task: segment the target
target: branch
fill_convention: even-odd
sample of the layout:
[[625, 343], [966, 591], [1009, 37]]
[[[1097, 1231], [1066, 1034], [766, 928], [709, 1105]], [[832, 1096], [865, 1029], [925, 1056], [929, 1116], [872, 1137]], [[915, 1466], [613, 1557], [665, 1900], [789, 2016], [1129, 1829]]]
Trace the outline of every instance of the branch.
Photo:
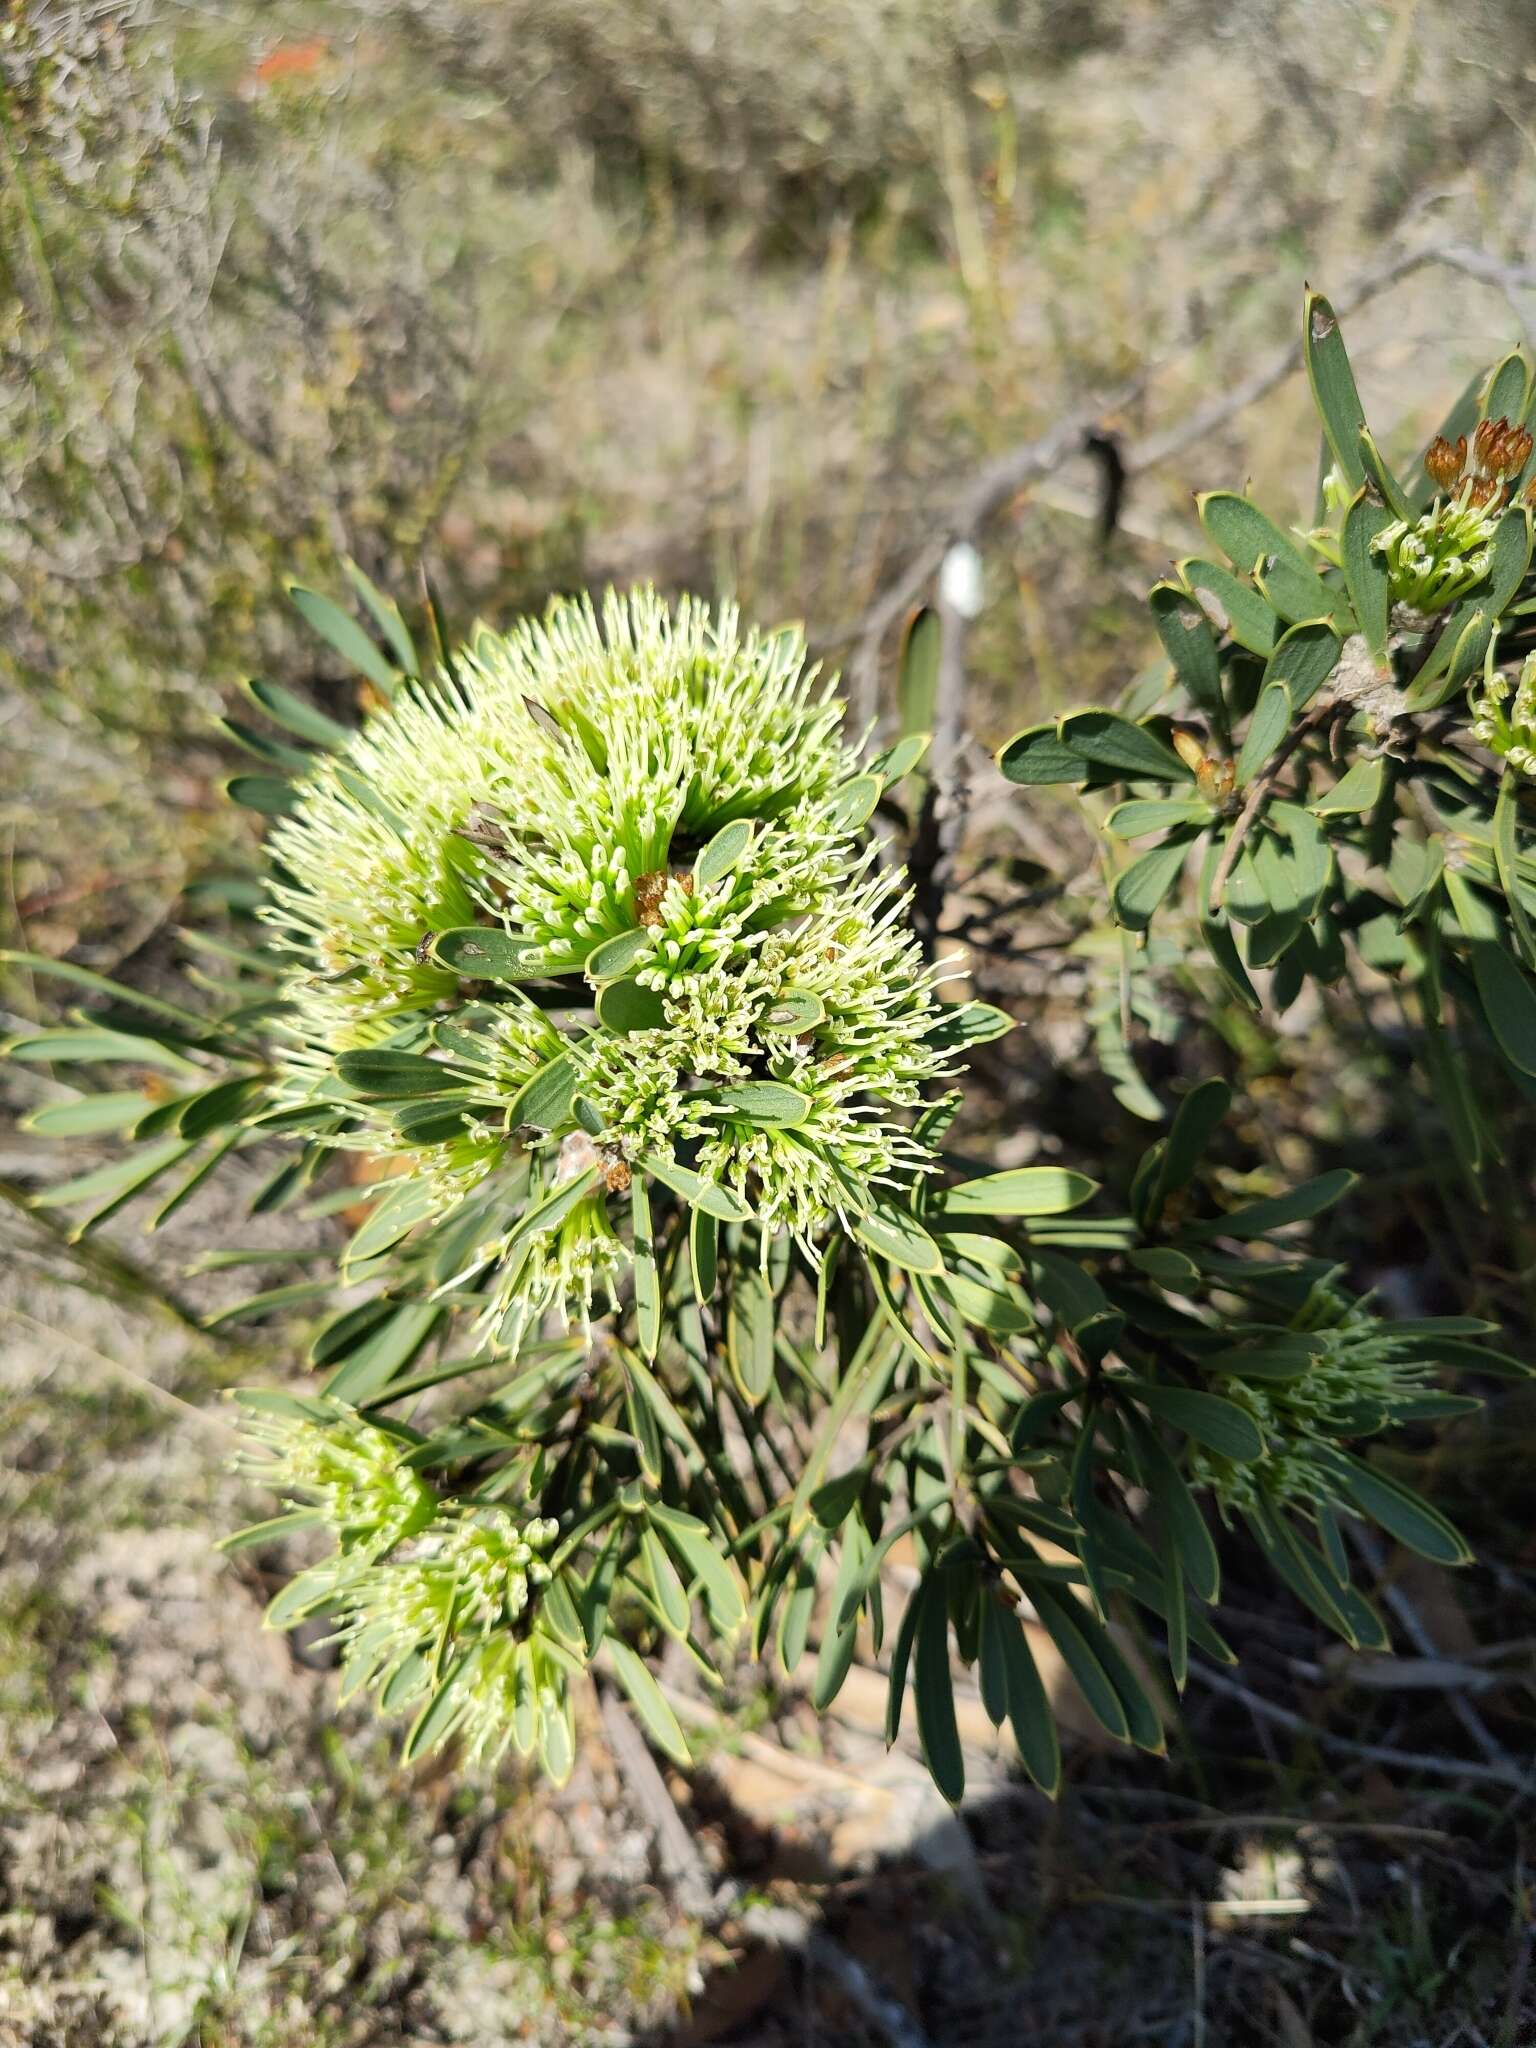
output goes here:
[[1329, 696], [1313, 707], [1291, 731], [1255, 778], [1243, 807], [1236, 819], [1213, 877], [1208, 908], [1213, 912], [1220, 908], [1225, 888], [1238, 859], [1247, 835], [1274, 791], [1275, 786], [1287, 763], [1306, 737], [1329, 720], [1336, 708], [1333, 698]]

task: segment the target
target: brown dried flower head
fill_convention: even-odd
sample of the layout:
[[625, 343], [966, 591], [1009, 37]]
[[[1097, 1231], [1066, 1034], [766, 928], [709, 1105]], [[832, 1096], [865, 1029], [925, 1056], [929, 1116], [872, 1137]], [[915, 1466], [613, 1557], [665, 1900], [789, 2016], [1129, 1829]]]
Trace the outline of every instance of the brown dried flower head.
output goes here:
[[1498, 480], [1507, 480], [1519, 474], [1532, 450], [1532, 436], [1527, 430], [1501, 418], [1480, 422], [1475, 434], [1474, 450], [1477, 466], [1483, 475]]
[[693, 894], [694, 882], [692, 872], [686, 869], [661, 869], [639, 876], [634, 886], [637, 921], [642, 926], [651, 927], [661, 923], [661, 906], [669, 883], [676, 881], [685, 894]]
[[1439, 490], [1447, 494], [1453, 491], [1460, 479], [1465, 466], [1468, 446], [1466, 436], [1461, 434], [1454, 444], [1443, 436], [1437, 436], [1425, 454], [1424, 467]]

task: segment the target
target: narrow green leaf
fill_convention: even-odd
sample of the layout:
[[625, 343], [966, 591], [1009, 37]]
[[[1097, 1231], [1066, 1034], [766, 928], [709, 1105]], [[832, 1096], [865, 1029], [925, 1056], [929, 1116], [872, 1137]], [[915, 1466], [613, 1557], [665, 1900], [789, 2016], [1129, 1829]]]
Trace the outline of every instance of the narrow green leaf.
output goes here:
[[609, 1635], [604, 1643], [603, 1654], [608, 1666], [634, 1706], [648, 1735], [658, 1748], [684, 1769], [691, 1767], [692, 1758], [677, 1719], [648, 1668], [635, 1651], [617, 1637]]
[[1471, 1561], [1471, 1552], [1455, 1527], [1414, 1491], [1390, 1479], [1362, 1460], [1339, 1452], [1327, 1461], [1338, 1473], [1356, 1506], [1398, 1541], [1427, 1558], [1444, 1565], [1462, 1565]]
[[1336, 316], [1327, 298], [1309, 290], [1304, 299], [1303, 352], [1309, 382], [1318, 414], [1338, 471], [1353, 492], [1366, 480], [1359, 448], [1359, 431], [1367, 424]]
[[1208, 804], [1201, 798], [1182, 799], [1129, 800], [1116, 806], [1105, 820], [1105, 830], [1115, 837], [1131, 839], [1173, 827], [1198, 824], [1208, 821], [1212, 814]]
[[656, 942], [653, 928], [638, 926], [633, 929], [601, 942], [587, 956], [583, 971], [588, 981], [594, 985], [628, 976], [656, 951]]
[[1225, 718], [1219, 658], [1212, 630], [1203, 612], [1184, 589], [1172, 583], [1155, 584], [1147, 597], [1157, 631], [1179, 682], [1193, 704], [1219, 727]]
[[1521, 422], [1526, 414], [1529, 392], [1529, 373], [1523, 351], [1516, 349], [1505, 355], [1490, 372], [1480, 411], [1480, 418], [1492, 420], [1504, 419], [1515, 425]]
[[937, 1273], [943, 1271], [943, 1260], [937, 1244], [913, 1217], [892, 1201], [884, 1201], [852, 1219], [853, 1234], [868, 1247], [901, 1267], [918, 1272]]
[[727, 1358], [743, 1399], [755, 1407], [765, 1398], [773, 1380], [775, 1319], [773, 1299], [760, 1272], [751, 1267], [737, 1267], [727, 1318]]
[[245, 689], [256, 704], [276, 723], [297, 736], [328, 749], [344, 748], [353, 736], [349, 729], [280, 685], [258, 678], [246, 681]]
[[688, 1215], [688, 1267], [694, 1283], [694, 1298], [702, 1310], [715, 1300], [715, 1283], [719, 1274], [719, 1242], [722, 1238], [719, 1223], [706, 1208], [695, 1208]]
[[702, 1593], [715, 1629], [728, 1635], [746, 1620], [746, 1605], [740, 1581], [727, 1559], [722, 1543], [702, 1520], [676, 1509], [656, 1502], [650, 1509], [651, 1520], [659, 1528]]
[[[97, 1168], [47, 1188], [31, 1197], [31, 1207], [45, 1209], [107, 1199], [115, 1209], [191, 1151], [191, 1143], [171, 1136], [158, 1144], [138, 1149]], [[90, 1224], [105, 1219], [99, 1214], [90, 1218]], [[81, 1235], [88, 1224], [75, 1233]]]
[[1191, 843], [1191, 833], [1182, 830], [1140, 856], [1116, 877], [1112, 889], [1112, 903], [1117, 921], [1128, 930], [1145, 931], [1158, 907], [1177, 883], [1186, 863]]
[[939, 613], [926, 605], [913, 614], [905, 629], [898, 674], [898, 713], [903, 735], [932, 733], [936, 720], [939, 661], [942, 634]]
[[383, 1318], [348, 1354], [323, 1384], [322, 1393], [359, 1408], [383, 1399], [391, 1382], [413, 1361], [442, 1319], [445, 1311], [435, 1303], [405, 1303]]
[[1130, 1741], [1130, 1730], [1124, 1706], [1097, 1653], [1085, 1624], [1089, 1617], [1070, 1597], [1059, 1598], [1045, 1584], [1029, 1580], [1028, 1593], [1041, 1622], [1053, 1640], [1094, 1717], [1116, 1740]]
[[506, 1126], [514, 1132], [526, 1125], [545, 1131], [557, 1131], [572, 1120], [577, 1077], [568, 1055], [561, 1053], [541, 1067], [521, 1088], [507, 1107]]
[[640, 1160], [640, 1168], [679, 1196], [693, 1208], [725, 1222], [743, 1222], [749, 1220], [751, 1211], [744, 1198], [728, 1187], [706, 1179], [685, 1167], [649, 1153]]
[[22, 949], [0, 948], [0, 964], [24, 968], [29, 975], [67, 982], [107, 996], [117, 1003], [149, 1016], [158, 1016], [177, 1026], [194, 1038], [203, 1038], [207, 1032], [207, 1021], [196, 1013], [155, 995], [134, 989], [73, 962]]
[[1512, 956], [1499, 943], [1477, 942], [1471, 949], [1471, 963], [1480, 1006], [1501, 1053], [1518, 1072], [1536, 1078], [1536, 989]]
[[1187, 1234], [1202, 1237], [1227, 1236], [1250, 1240], [1294, 1222], [1311, 1219], [1336, 1203], [1354, 1184], [1358, 1176], [1346, 1169], [1335, 1169], [1307, 1181], [1283, 1195], [1262, 1200], [1224, 1216], [1187, 1227]]
[[1237, 493], [1218, 491], [1197, 496], [1197, 514], [1209, 535], [1242, 573], [1255, 576], [1264, 599], [1287, 621], [1313, 621], [1331, 616], [1336, 599], [1299, 543], [1267, 517], [1251, 500]]
[[944, 1191], [937, 1204], [945, 1219], [978, 1215], [1046, 1216], [1066, 1213], [1080, 1206], [1098, 1191], [1098, 1183], [1075, 1171], [1053, 1166], [1043, 1166], [1008, 1170], [972, 1179]]
[[825, 1020], [827, 1008], [820, 997], [809, 991], [786, 988], [762, 1013], [761, 1024], [767, 1030], [799, 1033], [811, 1030]]
[[1415, 516], [1409, 499], [1379, 448], [1369, 427], [1362, 427], [1357, 438], [1358, 450], [1369, 484], [1374, 485], [1395, 519], [1411, 522]]
[[724, 1111], [728, 1116], [771, 1127], [790, 1127], [802, 1124], [810, 1113], [810, 1098], [798, 1090], [781, 1083], [770, 1081], [747, 1081], [720, 1085], [712, 1090], [708, 1099]]
[[1357, 759], [1330, 789], [1312, 803], [1311, 808], [1315, 815], [1321, 816], [1363, 813], [1374, 809], [1381, 795], [1385, 774], [1385, 762], [1380, 756]]
[[1386, 558], [1373, 545], [1376, 536], [1392, 523], [1393, 515], [1373, 484], [1363, 485], [1344, 513], [1341, 532], [1341, 551], [1344, 574], [1359, 627], [1377, 663], [1386, 663], [1390, 609], [1390, 588]]
[[1278, 613], [1252, 584], [1244, 581], [1224, 567], [1198, 557], [1188, 557], [1176, 564], [1182, 581], [1213, 627], [1253, 652], [1268, 657], [1283, 629]]
[[76, 1064], [107, 1062], [164, 1067], [180, 1074], [198, 1075], [204, 1071], [172, 1047], [157, 1040], [103, 1027], [86, 1026], [55, 1028], [19, 1035], [3, 1045], [5, 1057], [27, 1063]]
[[1517, 819], [1520, 778], [1507, 765], [1501, 776], [1493, 820], [1493, 842], [1496, 865], [1510, 917], [1516, 953], [1522, 966], [1528, 970], [1536, 970], [1536, 939], [1520, 887], [1518, 870], [1519, 854]]
[[661, 1288], [654, 1243], [650, 1203], [644, 1173], [632, 1173], [630, 1184], [632, 1223], [632, 1251], [634, 1298], [638, 1342], [646, 1357], [654, 1360], [659, 1345], [661, 1324]]
[[952, 1804], [959, 1804], [965, 1789], [964, 1757], [959, 1739], [949, 1661], [949, 1617], [943, 1581], [932, 1575], [921, 1584], [915, 1598], [920, 1609], [913, 1658], [913, 1685], [919, 1733], [927, 1766], [940, 1793]]
[[277, 817], [286, 815], [298, 808], [299, 796], [294, 785], [284, 777], [241, 774], [230, 778], [224, 784], [225, 793], [232, 802], [265, 816]]
[[1264, 672], [1264, 685], [1283, 681], [1289, 691], [1293, 715], [1301, 713], [1336, 669], [1342, 650], [1342, 639], [1331, 623], [1312, 617], [1290, 627], [1277, 643]]
[[1137, 1404], [1217, 1454], [1238, 1462], [1251, 1462], [1263, 1456], [1265, 1440], [1247, 1412], [1222, 1396], [1180, 1387], [1156, 1385], [1140, 1380], [1128, 1380], [1114, 1384], [1123, 1385]]
[[413, 641], [396, 603], [380, 591], [353, 560], [346, 558], [343, 563], [344, 572], [374, 621], [396, 664], [406, 677], [420, 676], [421, 668]]
[[1220, 1572], [1217, 1548], [1183, 1473], [1154, 1430], [1137, 1419], [1135, 1433], [1137, 1451], [1152, 1504], [1160, 1521], [1165, 1525], [1191, 1587], [1202, 1601], [1212, 1605], [1220, 1595]]
[[21, 1119], [21, 1128], [40, 1135], [58, 1138], [91, 1135], [120, 1130], [133, 1123], [151, 1106], [149, 1098], [137, 1093], [113, 1092], [79, 1096], [69, 1100], [47, 1104], [30, 1112]]
[[1115, 769], [1127, 778], [1188, 783], [1192, 772], [1172, 749], [1147, 728], [1106, 710], [1089, 710], [1065, 714], [1060, 722], [1060, 736], [1075, 753], [1094, 766]]
[[1269, 759], [1286, 735], [1292, 723], [1293, 713], [1288, 686], [1281, 682], [1268, 682], [1262, 688], [1236, 762], [1235, 777], [1238, 788], [1246, 787]]
[[352, 617], [331, 600], [296, 583], [289, 583], [289, 596], [306, 623], [338, 653], [371, 681], [385, 698], [392, 697], [401, 679], [399, 673]]
[[827, 807], [827, 819], [832, 830], [841, 833], [855, 831], [864, 824], [873, 813], [879, 800], [883, 786], [880, 778], [872, 773], [865, 773], [851, 779], [835, 792]]
[[1049, 1798], [1057, 1797], [1061, 1776], [1060, 1744], [1055, 1718], [1021, 1621], [1015, 1611], [1003, 1617], [1002, 1641], [1007, 1670], [1007, 1691], [1009, 1719], [1021, 1760], [1030, 1776]]
[[442, 1063], [419, 1054], [381, 1049], [370, 1049], [341, 1053], [336, 1063], [336, 1071], [348, 1088], [366, 1100], [397, 1100], [463, 1091], [462, 1077]]
[[642, 1557], [662, 1620], [674, 1635], [685, 1637], [688, 1631], [690, 1616], [689, 1602], [676, 1568], [653, 1528], [647, 1526], [642, 1531], [640, 1540]]
[[1052, 722], [1023, 729], [1003, 745], [996, 757], [1001, 773], [1013, 784], [1025, 786], [1043, 786], [1061, 784], [1080, 785], [1089, 779], [1089, 764], [1060, 738], [1056, 722]]

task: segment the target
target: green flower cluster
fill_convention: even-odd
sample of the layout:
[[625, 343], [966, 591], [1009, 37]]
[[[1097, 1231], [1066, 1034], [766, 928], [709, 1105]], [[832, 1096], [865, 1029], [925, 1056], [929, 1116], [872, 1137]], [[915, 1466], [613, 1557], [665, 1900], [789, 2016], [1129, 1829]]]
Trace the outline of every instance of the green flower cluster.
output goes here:
[[1221, 1395], [1250, 1415], [1265, 1443], [1261, 1458], [1241, 1463], [1199, 1446], [1191, 1446], [1188, 1475], [1194, 1484], [1207, 1486], [1222, 1511], [1253, 1512], [1261, 1498], [1273, 1506], [1349, 1508], [1350, 1496], [1338, 1473], [1337, 1446], [1405, 1419], [1433, 1394], [1439, 1369], [1411, 1331], [1396, 1335], [1392, 1325], [1378, 1320], [1364, 1301], [1347, 1300], [1327, 1289], [1311, 1322], [1322, 1323], [1297, 1339], [1293, 1371], [1263, 1378], [1223, 1377]]
[[544, 1627], [538, 1604], [553, 1578], [546, 1556], [560, 1534], [554, 1517], [518, 1519], [503, 1505], [442, 1499], [409, 1465], [422, 1440], [400, 1425], [378, 1426], [337, 1401], [248, 1395], [244, 1428], [251, 1447], [237, 1457], [235, 1466], [281, 1497], [290, 1511], [284, 1525], [323, 1527], [335, 1543], [332, 1553], [296, 1576], [268, 1612], [271, 1625], [287, 1625], [310, 1613], [333, 1621], [343, 1663], [343, 1696], [370, 1690], [392, 1709], [431, 1699], [452, 1673], [451, 1719], [418, 1733], [419, 1745], [457, 1731], [471, 1756], [497, 1761], [513, 1743], [525, 1756], [537, 1747], [551, 1776], [564, 1778], [574, 1754], [569, 1680], [583, 1662]]
[[372, 1423], [336, 1400], [295, 1402], [284, 1395], [274, 1409], [250, 1405], [242, 1421], [248, 1446], [235, 1461], [237, 1469], [284, 1499], [290, 1511], [333, 1530], [339, 1553], [357, 1562], [379, 1557], [423, 1530], [438, 1512], [438, 1496], [430, 1485], [403, 1461], [417, 1440], [408, 1432]]
[[1481, 507], [1463, 498], [1438, 502], [1416, 521], [1397, 520], [1383, 527], [1371, 542], [1372, 549], [1386, 561], [1392, 600], [1420, 614], [1437, 614], [1462, 597], [1487, 575], [1491, 558], [1489, 553], [1501, 508], [1497, 500]]
[[[439, 1219], [480, 1189], [492, 1196], [466, 1246], [465, 1270], [499, 1273], [493, 1311], [508, 1340], [549, 1307], [587, 1314], [595, 1291], [613, 1286], [630, 1257], [609, 1207], [637, 1172], [682, 1173], [716, 1191], [717, 1212], [792, 1233], [809, 1250], [834, 1221], [858, 1216], [932, 1163], [906, 1119], [964, 1041], [935, 999], [938, 979], [908, 927], [906, 883], [866, 830], [883, 785], [841, 735], [841, 708], [795, 631], [743, 633], [733, 612], [641, 594], [561, 604], [503, 637], [483, 631], [449, 674], [409, 685], [302, 788], [271, 839], [278, 874], [266, 914], [290, 963], [275, 1055], [291, 1110], [345, 1105], [328, 1142], [399, 1156]], [[404, 1107], [369, 1056], [399, 1050], [419, 1062]], [[533, 1234], [522, 1219], [564, 1188], [571, 1198]]]
[[1536, 776], [1536, 655], [1526, 657], [1517, 681], [1496, 668], [1480, 677], [1468, 692], [1472, 737], [1526, 776]]

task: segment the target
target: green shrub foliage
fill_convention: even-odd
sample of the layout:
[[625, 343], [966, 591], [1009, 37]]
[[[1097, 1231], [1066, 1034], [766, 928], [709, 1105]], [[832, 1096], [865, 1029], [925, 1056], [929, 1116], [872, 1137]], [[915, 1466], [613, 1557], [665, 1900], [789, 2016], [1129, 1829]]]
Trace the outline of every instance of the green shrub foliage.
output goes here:
[[[749, 1652], [833, 1702], [856, 1656], [885, 1661], [893, 1738], [910, 1688], [928, 1765], [947, 1797], [964, 1790], [950, 1674], [958, 1660], [1048, 1792], [1061, 1772], [1056, 1732], [1022, 1617], [1036, 1616], [1112, 1736], [1160, 1750], [1167, 1704], [1112, 1622], [1135, 1615], [1180, 1689], [1192, 1654], [1231, 1659], [1211, 1619], [1228, 1531], [1244, 1529], [1294, 1596], [1349, 1644], [1388, 1648], [1387, 1629], [1349, 1572], [1352, 1517], [1448, 1565], [1467, 1555], [1452, 1525], [1369, 1457], [1382, 1431], [1475, 1405], [1441, 1387], [1448, 1364], [1517, 1372], [1471, 1320], [1383, 1320], [1298, 1233], [1348, 1190], [1338, 1171], [1232, 1209], [1215, 1199], [1202, 1160], [1230, 1105], [1223, 1080], [1193, 1086], [1118, 1197], [1062, 1165], [984, 1172], [948, 1147], [970, 1047], [1012, 1028], [923, 955], [886, 818], [924, 749], [915, 733], [870, 756], [793, 631], [748, 632], [731, 611], [633, 593], [449, 646], [430, 606], [428, 658], [398, 610], [354, 571], [351, 606], [295, 588], [305, 620], [363, 674], [374, 705], [355, 732], [273, 684], [249, 685], [262, 723], [229, 722], [259, 762], [230, 792], [273, 819], [249, 938], [194, 932], [196, 1001], [184, 1006], [34, 959], [89, 992], [90, 1010], [12, 1042], [10, 1057], [77, 1071], [81, 1091], [31, 1119], [58, 1136], [124, 1131], [121, 1157], [43, 1194], [90, 1230], [144, 1195], [162, 1222], [234, 1151], [272, 1160], [254, 1209], [297, 1209], [332, 1275], [260, 1292], [225, 1319], [326, 1302], [310, 1351], [319, 1389], [248, 1393], [248, 1469], [273, 1491], [279, 1512], [229, 1542], [328, 1544], [272, 1602], [273, 1626], [326, 1616], [342, 1649], [342, 1686], [405, 1716], [407, 1755], [456, 1737], [470, 1756], [535, 1755], [557, 1780], [571, 1769], [577, 1683], [593, 1665], [626, 1692], [658, 1747], [684, 1762], [689, 1749], [657, 1654], [674, 1638], [707, 1690]], [[1166, 661], [1117, 708], [1070, 711], [1002, 749], [1005, 776], [1102, 793], [1116, 865], [1109, 909], [1132, 934], [1177, 911], [1240, 1002], [1277, 1009], [1358, 959], [1393, 976], [1418, 1010], [1459, 1156], [1474, 1175], [1492, 1148], [1444, 1036], [1448, 1005], [1473, 1018], [1523, 1094], [1536, 1082], [1536, 871], [1523, 800], [1536, 760], [1528, 363], [1511, 355], [1465, 396], [1413, 479], [1393, 474], [1366, 426], [1334, 314], [1310, 296], [1303, 331], [1326, 457], [1313, 526], [1294, 529], [1231, 491], [1198, 501], [1210, 548], [1150, 594]], [[916, 1589], [896, 1612], [881, 1568], [900, 1542], [917, 1558]]]

